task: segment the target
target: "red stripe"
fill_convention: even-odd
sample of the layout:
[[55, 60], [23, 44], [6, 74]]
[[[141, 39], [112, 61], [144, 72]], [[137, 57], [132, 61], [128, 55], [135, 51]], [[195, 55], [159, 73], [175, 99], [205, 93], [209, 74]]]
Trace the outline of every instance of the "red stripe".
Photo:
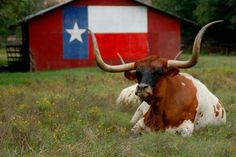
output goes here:
[[[123, 58], [124, 59], [135, 60], [140, 59], [147, 56], [148, 46], [147, 34], [145, 33], [138, 33], [132, 34], [134, 33], [129, 34], [125, 33], [126, 34], [95, 34], [97, 39], [100, 51], [102, 56], [104, 60], [117, 60], [118, 58], [117, 53], [120, 53]], [[90, 59], [94, 59], [93, 51], [92, 46], [91, 38], [90, 36], [89, 41]]]

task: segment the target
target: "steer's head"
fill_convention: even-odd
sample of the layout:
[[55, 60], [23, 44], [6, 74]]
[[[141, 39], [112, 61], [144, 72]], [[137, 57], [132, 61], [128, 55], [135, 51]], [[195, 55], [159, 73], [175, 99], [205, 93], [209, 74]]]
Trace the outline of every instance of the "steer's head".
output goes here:
[[109, 65], [104, 62], [100, 54], [100, 53], [95, 35], [89, 30], [91, 34], [93, 43], [94, 53], [97, 64], [102, 70], [109, 72], [125, 72], [125, 77], [131, 80], [137, 79], [138, 85], [136, 91], [136, 95], [141, 96], [139, 97], [145, 98], [152, 95], [153, 87], [157, 86], [158, 85], [158, 81], [164, 77], [168, 76], [172, 76], [177, 74], [179, 70], [177, 69], [182, 68], [189, 68], [195, 65], [197, 62], [200, 51], [200, 49], [202, 37], [206, 29], [210, 26], [216, 23], [223, 22], [221, 21], [215, 21], [210, 23], [209, 23], [203, 27], [202, 28], [198, 33], [194, 41], [192, 53], [192, 56], [189, 60], [185, 61], [170, 60], [165, 58], [160, 58], [155, 56], [149, 57], [139, 60], [135, 62], [119, 65]]
[[152, 96], [153, 92], [152, 92], [154, 87], [158, 85], [159, 80], [161, 80], [163, 78], [176, 75], [179, 71], [177, 68], [168, 68], [167, 66], [168, 60], [164, 58], [160, 58], [156, 56], [152, 56], [136, 61], [135, 64], [135, 70], [125, 72], [125, 77], [130, 80], [136, 80], [138, 83], [138, 85], [135, 92], [136, 95], [142, 98], [146, 98], [147, 97]]

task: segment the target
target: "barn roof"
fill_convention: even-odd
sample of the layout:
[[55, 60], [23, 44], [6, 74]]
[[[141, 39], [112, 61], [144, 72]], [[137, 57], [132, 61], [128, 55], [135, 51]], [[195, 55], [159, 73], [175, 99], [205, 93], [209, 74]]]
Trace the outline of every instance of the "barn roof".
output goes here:
[[[40, 11], [34, 14], [30, 15], [26, 17], [21, 21], [19, 22], [21, 23], [26, 22], [36, 17], [43, 15], [60, 7], [70, 3], [76, 0], [67, 0], [67, 1], [57, 4], [53, 6]], [[196, 23], [192, 21], [181, 17], [169, 12], [163, 10], [159, 8], [155, 7], [148, 3], [146, 3], [140, 0], [132, 0], [148, 7], [150, 7], [163, 13], [178, 19], [184, 22], [190, 23], [196, 25]]]

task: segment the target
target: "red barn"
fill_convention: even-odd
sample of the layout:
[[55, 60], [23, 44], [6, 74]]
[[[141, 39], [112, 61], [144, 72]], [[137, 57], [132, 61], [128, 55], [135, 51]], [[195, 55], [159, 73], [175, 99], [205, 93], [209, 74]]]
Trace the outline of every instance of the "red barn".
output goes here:
[[157, 55], [164, 57], [172, 58], [180, 51], [181, 37], [180, 27], [182, 23], [187, 21], [176, 16], [153, 7], [136, 0], [76, 0], [71, 0], [38, 12], [38, 13], [27, 17], [21, 22], [23, 34], [23, 49], [26, 54], [36, 70], [60, 69], [67, 68], [93, 66], [95, 65], [92, 49], [91, 38], [85, 28], [90, 28], [96, 35], [101, 52], [106, 62], [114, 64], [119, 63], [117, 53], [118, 51], [126, 61], [130, 61], [142, 58], [148, 55]]

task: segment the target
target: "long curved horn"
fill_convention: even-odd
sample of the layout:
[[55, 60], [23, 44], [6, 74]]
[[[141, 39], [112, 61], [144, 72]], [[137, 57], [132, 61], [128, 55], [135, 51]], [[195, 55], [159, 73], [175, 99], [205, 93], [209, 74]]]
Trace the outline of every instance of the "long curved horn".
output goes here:
[[134, 62], [120, 65], [109, 65], [104, 62], [100, 54], [100, 53], [97, 42], [96, 38], [94, 34], [91, 30], [87, 29], [90, 33], [92, 37], [93, 49], [94, 54], [96, 63], [97, 63], [97, 66], [101, 68], [103, 70], [109, 72], [123, 72], [135, 69], [135, 64]]
[[174, 60], [178, 60], [183, 51], [182, 49], [175, 57]]
[[122, 64], [126, 64], [122, 57], [118, 52], [117, 54]]
[[202, 38], [207, 28], [217, 23], [223, 22], [223, 20], [217, 20], [219, 21], [214, 21], [210, 23], [207, 24], [200, 29], [202, 30], [200, 30], [195, 38], [193, 46], [192, 55], [192, 56], [189, 60], [185, 61], [168, 60], [168, 64], [167, 65], [170, 69], [171, 67], [184, 68], [188, 68], [192, 67], [197, 63], [199, 54], [200, 52], [200, 50]]

